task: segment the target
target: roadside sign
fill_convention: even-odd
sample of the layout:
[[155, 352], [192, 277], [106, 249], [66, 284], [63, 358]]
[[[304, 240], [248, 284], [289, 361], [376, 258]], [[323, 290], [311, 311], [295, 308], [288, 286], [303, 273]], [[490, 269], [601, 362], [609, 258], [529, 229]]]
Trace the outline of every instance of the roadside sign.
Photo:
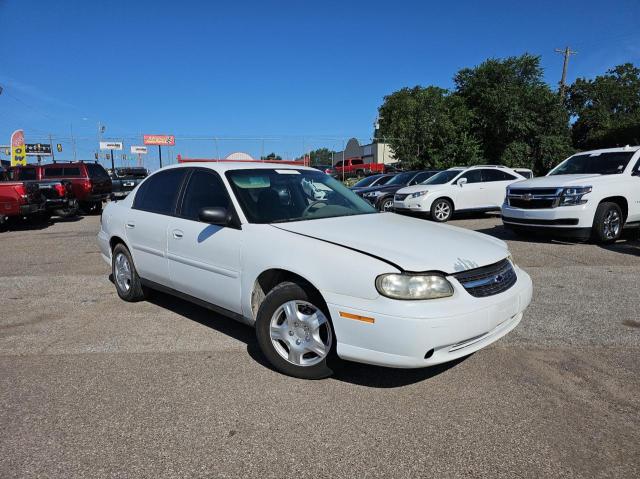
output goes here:
[[26, 158], [24, 138], [24, 130], [15, 130], [11, 136], [11, 166], [26, 165]]
[[119, 150], [117, 151], [123, 150], [123, 143], [121, 142], [115, 142], [101, 141], [100, 144], [100, 149], [103, 150]]
[[143, 141], [144, 145], [172, 146], [176, 145], [175, 144], [175, 135], [143, 135]]
[[130, 149], [132, 154], [147, 154], [148, 152], [148, 150], [146, 146], [131, 146]]
[[35, 143], [37, 144], [25, 144], [25, 151], [26, 155], [33, 156], [37, 156], [52, 155], [51, 146], [50, 144]]

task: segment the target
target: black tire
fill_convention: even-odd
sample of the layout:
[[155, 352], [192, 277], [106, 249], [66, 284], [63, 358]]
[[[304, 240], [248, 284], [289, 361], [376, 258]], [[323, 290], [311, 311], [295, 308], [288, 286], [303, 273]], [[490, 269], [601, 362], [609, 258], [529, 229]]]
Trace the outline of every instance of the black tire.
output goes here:
[[[129, 251], [124, 244], [120, 243], [114, 247], [112, 254], [112, 270], [113, 280], [119, 297], [125, 301], [130, 302], [135, 302], [143, 300], [146, 296], [145, 291], [141, 283], [140, 278], [137, 273], [134, 263]], [[128, 288], [123, 286], [122, 281], [118, 278], [116, 269], [117, 268], [116, 264], [121, 254], [127, 261], [130, 268], [130, 278], [124, 278]]]
[[97, 202], [79, 202], [79, 208], [80, 212], [84, 215], [101, 214], [102, 210], [102, 202], [101, 201]]
[[54, 210], [54, 214], [59, 217], [62, 218], [72, 218], [78, 216], [79, 211], [77, 207], [69, 207], [65, 208], [62, 208]]
[[437, 198], [432, 204], [430, 211], [430, 215], [432, 220], [436, 222], [447, 222], [452, 218], [454, 210], [453, 204], [448, 199], [444, 198]]
[[356, 173], [356, 177], [359, 178], [364, 177], [365, 175], [365, 174], [364, 170], [357, 170]]
[[394, 208], [393, 207], [394, 201], [393, 196], [388, 196], [381, 198], [378, 202], [377, 207], [379, 211], [385, 211], [392, 212]]
[[[334, 359], [336, 341], [328, 311], [323, 299], [318, 295], [309, 292], [299, 285], [291, 282], [285, 282], [278, 285], [267, 294], [258, 311], [255, 327], [258, 343], [262, 352], [271, 365], [279, 371], [287, 375], [303, 379], [321, 379], [330, 376], [334, 373], [328, 364]], [[294, 364], [285, 358], [277, 350], [272, 339], [271, 330], [272, 321], [280, 308], [290, 301], [299, 301], [309, 303], [324, 315], [327, 322], [323, 324], [324, 332], [323, 342], [327, 341], [328, 335], [328, 351], [322, 360], [312, 365], [303, 366]], [[286, 319], [282, 324], [288, 336], [298, 338], [286, 327]], [[288, 345], [284, 340], [279, 342], [281, 350], [285, 352]], [[305, 353], [305, 355], [312, 354], [316, 355], [315, 361], [321, 358], [314, 353]]]
[[594, 218], [592, 229], [592, 236], [595, 241], [603, 244], [612, 243], [619, 239], [622, 234], [624, 223], [624, 219], [622, 211], [618, 204], [610, 202], [603, 202], [598, 205]]

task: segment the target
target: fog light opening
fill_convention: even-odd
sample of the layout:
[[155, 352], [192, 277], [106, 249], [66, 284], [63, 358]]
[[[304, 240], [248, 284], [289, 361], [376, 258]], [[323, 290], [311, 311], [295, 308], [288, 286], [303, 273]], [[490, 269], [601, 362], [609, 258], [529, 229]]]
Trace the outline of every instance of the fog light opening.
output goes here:
[[434, 349], [431, 349], [425, 354], [424, 358], [427, 359], [431, 358], [433, 355], [435, 351]]

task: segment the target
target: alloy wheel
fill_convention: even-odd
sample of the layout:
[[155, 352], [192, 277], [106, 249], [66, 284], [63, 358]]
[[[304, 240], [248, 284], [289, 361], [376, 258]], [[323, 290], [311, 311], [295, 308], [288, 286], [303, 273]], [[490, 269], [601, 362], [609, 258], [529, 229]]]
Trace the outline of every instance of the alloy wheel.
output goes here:
[[442, 221], [447, 220], [451, 213], [451, 208], [447, 202], [442, 201], [437, 203], [434, 210], [434, 214], [437, 220]]
[[393, 208], [393, 200], [389, 199], [388, 199], [384, 201], [381, 206], [381, 210], [387, 212], [392, 210]]
[[620, 215], [616, 209], [610, 209], [605, 216], [603, 222], [603, 232], [606, 239], [616, 239], [620, 231], [621, 224], [621, 220]]
[[279, 355], [288, 362], [297, 366], [312, 366], [323, 361], [330, 351], [332, 344], [332, 336], [331, 327], [326, 317], [322, 311], [309, 302], [298, 300], [292, 300], [281, 305], [274, 313], [270, 322], [270, 337], [274, 348]]
[[115, 258], [115, 263], [114, 261], [115, 269], [115, 279], [119, 288], [124, 292], [128, 292], [131, 287], [132, 277], [132, 269], [127, 256], [122, 253], [118, 253]]

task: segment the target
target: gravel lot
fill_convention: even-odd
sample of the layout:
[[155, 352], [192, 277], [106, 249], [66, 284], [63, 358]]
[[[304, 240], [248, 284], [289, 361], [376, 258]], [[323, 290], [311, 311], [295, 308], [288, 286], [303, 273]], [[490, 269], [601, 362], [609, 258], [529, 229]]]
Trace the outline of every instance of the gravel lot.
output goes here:
[[611, 247], [543, 241], [520, 241], [503, 230], [497, 216], [478, 216], [452, 222], [508, 240], [516, 262], [532, 274], [535, 298], [519, 328], [497, 343], [457, 363], [421, 370], [402, 371], [345, 363], [332, 379], [312, 382], [285, 377], [266, 367], [251, 329], [180, 300], [158, 294], [151, 302], [129, 304], [118, 299], [96, 245], [98, 217], [55, 223], [47, 227], [0, 233], [0, 275], [4, 284], [0, 328], [0, 477], [481, 477], [640, 477], [640, 242], [629, 238]]

